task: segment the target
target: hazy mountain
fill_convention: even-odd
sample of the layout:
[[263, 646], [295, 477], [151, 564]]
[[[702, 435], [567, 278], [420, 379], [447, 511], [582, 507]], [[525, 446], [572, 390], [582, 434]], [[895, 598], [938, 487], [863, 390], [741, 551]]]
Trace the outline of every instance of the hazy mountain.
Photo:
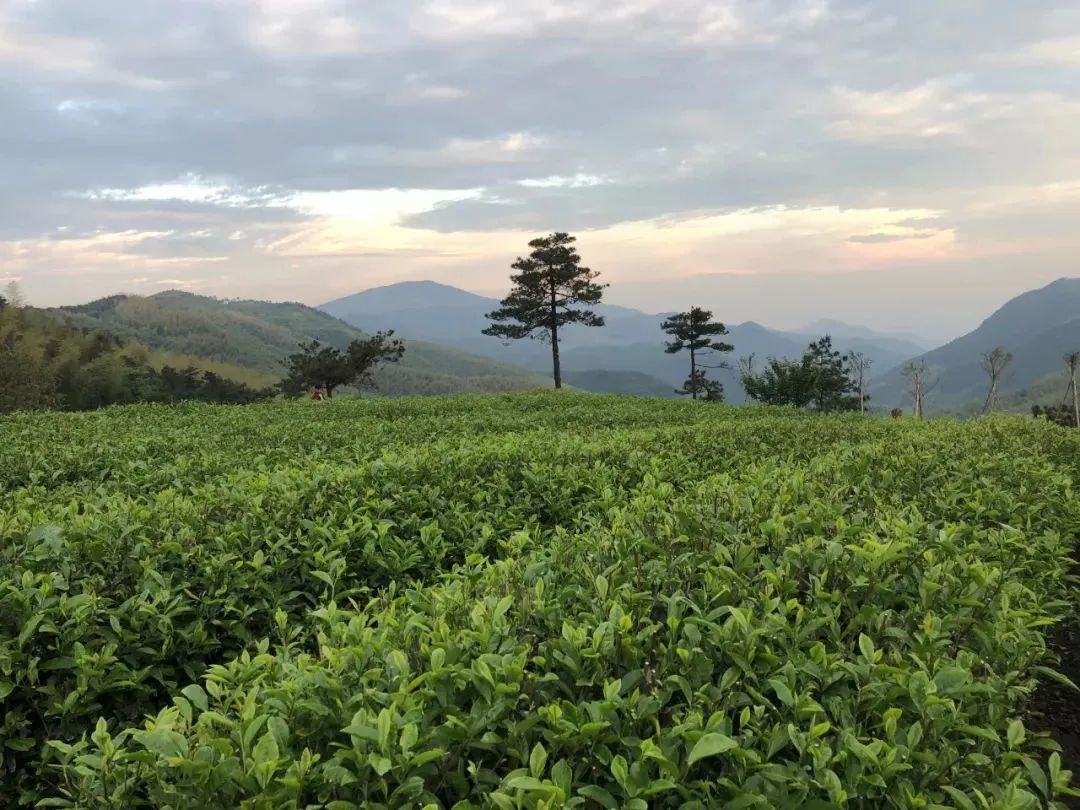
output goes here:
[[[50, 310], [67, 318], [75, 327], [107, 331], [150, 347], [239, 365], [276, 375], [283, 371], [282, 360], [297, 349], [298, 344], [314, 339], [341, 348], [366, 333], [326, 313], [298, 303], [275, 303], [245, 300], [221, 300], [179, 291], [166, 291], [149, 297], [115, 296], [79, 306]], [[516, 366], [446, 347], [407, 338], [405, 356], [399, 364], [384, 367], [375, 375], [379, 390], [390, 395], [522, 390], [547, 385], [547, 380]]]
[[[501, 360], [542, 373], [551, 371], [550, 347], [538, 341], [527, 340], [506, 342], [480, 334], [488, 322], [484, 316], [499, 306], [499, 301], [428, 280], [380, 287], [323, 304], [318, 309], [368, 331], [391, 328], [401, 334]], [[608, 390], [609, 379], [589, 383], [589, 374], [598, 375], [600, 371], [620, 372], [619, 385], [632, 384], [631, 371], [645, 376], [636, 378], [641, 385], [634, 393], [651, 393], [659, 390], [655, 381], [672, 390], [682, 384], [688, 374], [688, 360], [682, 356], [665, 354], [661, 325], [667, 314], [650, 314], [624, 307], [602, 304], [595, 309], [606, 318], [606, 326], [597, 330], [573, 325], [561, 333], [562, 366], [572, 384], [592, 390]], [[800, 356], [809, 342], [828, 332], [794, 333], [770, 329], [754, 322], [727, 325], [731, 334], [726, 340], [736, 347], [727, 362], [736, 367], [738, 358], [753, 354], [756, 358]], [[842, 350], [860, 350], [873, 359], [876, 368], [888, 369], [926, 348], [894, 335], [879, 336], [871, 330], [837, 322], [845, 334], [834, 334], [834, 344]], [[734, 372], [717, 370], [711, 375], [725, 384], [729, 399], [738, 403], [744, 397]]]
[[565, 381], [568, 385], [600, 393], [615, 393], [668, 398], [676, 398], [675, 387], [670, 385], [659, 379], [637, 371], [621, 371], [605, 369], [591, 369], [583, 371], [569, 371], [564, 374]]
[[933, 348], [933, 343], [918, 335], [907, 333], [876, 331], [864, 326], [850, 324], [842, 321], [822, 317], [799, 329], [791, 331], [801, 334], [812, 335], [831, 334], [834, 338], [857, 339], [868, 339], [878, 342], [891, 341], [910, 356]]
[[[1015, 356], [1006, 373], [1002, 393], [1019, 391], [1058, 371], [1065, 353], [1080, 350], [1080, 279], [1062, 278], [1045, 287], [1027, 292], [1008, 301], [973, 331], [916, 358], [925, 362], [939, 381], [927, 401], [929, 409], [950, 408], [984, 400], [988, 378], [980, 365], [981, 355], [1000, 345]], [[884, 375], [870, 390], [879, 406], [908, 405], [905, 383], [899, 366]]]

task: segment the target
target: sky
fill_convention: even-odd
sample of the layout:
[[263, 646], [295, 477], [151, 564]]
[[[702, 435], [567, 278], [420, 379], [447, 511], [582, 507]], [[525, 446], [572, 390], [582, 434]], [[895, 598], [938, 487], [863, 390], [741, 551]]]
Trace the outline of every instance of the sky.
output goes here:
[[491, 295], [506, 292], [510, 264], [535, 236], [561, 229], [577, 234], [582, 257], [610, 283], [608, 301], [655, 311], [705, 304], [726, 319], [790, 327], [824, 317], [942, 337], [965, 331], [1014, 294], [1080, 271], [1080, 4], [1069, 0], [246, 0], [0, 0], [0, 283], [17, 280], [31, 304], [71, 304], [121, 292], [147, 294], [174, 287], [219, 296], [301, 301], [312, 304], [399, 280], [431, 279]]

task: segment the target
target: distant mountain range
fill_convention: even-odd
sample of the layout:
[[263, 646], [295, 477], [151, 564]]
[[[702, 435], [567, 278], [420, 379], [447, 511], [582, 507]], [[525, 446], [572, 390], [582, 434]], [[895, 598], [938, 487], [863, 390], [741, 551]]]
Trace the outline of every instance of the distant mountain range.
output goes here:
[[[122, 295], [46, 311], [88, 331], [106, 331], [154, 350], [172, 353], [170, 362], [215, 363], [218, 370], [250, 371], [255, 381], [271, 380], [282, 373], [282, 360], [311, 338], [339, 347], [374, 331], [393, 329], [406, 340], [407, 352], [401, 364], [381, 369], [376, 378], [381, 391], [387, 395], [504, 391], [550, 386], [550, 348], [537, 341], [503, 341], [480, 334], [499, 301], [429, 280], [370, 289], [314, 308], [300, 304], [218, 299], [172, 290], [146, 297]], [[871, 395], [877, 409], [910, 406], [902, 369], [909, 360], [924, 361], [938, 382], [927, 402], [929, 412], [972, 413], [985, 399], [986, 377], [980, 366], [981, 355], [1000, 345], [1014, 355], [1002, 389], [1002, 406], [1025, 411], [1034, 401], [1049, 405], [1063, 393], [1062, 356], [1080, 349], [1080, 278], [1059, 280], [1010, 300], [972, 332], [930, 351], [916, 336], [881, 332], [832, 320], [819, 320], [793, 332], [771, 329], [751, 321], [728, 325], [733, 352], [724, 359], [737, 368], [739, 358], [799, 357], [810, 341], [829, 333], [840, 351], [859, 350], [873, 360]], [[562, 359], [566, 384], [587, 390], [671, 397], [687, 375], [687, 358], [664, 352], [665, 336], [659, 327], [666, 316], [605, 304], [596, 308], [607, 319], [604, 328], [569, 327], [562, 335]], [[710, 371], [710, 375], [724, 383], [729, 402], [745, 400], [735, 368]]]
[[[480, 333], [488, 323], [484, 315], [498, 307], [500, 301], [431, 281], [416, 281], [376, 288], [322, 304], [318, 309], [366, 331], [393, 329], [398, 333], [515, 364], [538, 373], [550, 373], [550, 348], [536, 341], [523, 340], [505, 343]], [[687, 377], [687, 358], [664, 353], [665, 336], [660, 327], [667, 314], [650, 314], [629, 308], [602, 304], [595, 308], [607, 321], [603, 328], [568, 327], [561, 336], [561, 358], [569, 383], [586, 389], [608, 391], [615, 385], [624, 392], [655, 395], [662, 390], [673, 392]], [[725, 339], [736, 347], [726, 360], [735, 368], [739, 357], [798, 357], [810, 341], [828, 332], [842, 351], [859, 350], [871, 358], [877, 368], [890, 368], [927, 348], [903, 335], [879, 334], [866, 328], [833, 321], [814, 324], [799, 332], [778, 331], [750, 321], [728, 325], [730, 335]], [[745, 399], [734, 369], [713, 371], [713, 376], [724, 383], [729, 401], [740, 402]]]

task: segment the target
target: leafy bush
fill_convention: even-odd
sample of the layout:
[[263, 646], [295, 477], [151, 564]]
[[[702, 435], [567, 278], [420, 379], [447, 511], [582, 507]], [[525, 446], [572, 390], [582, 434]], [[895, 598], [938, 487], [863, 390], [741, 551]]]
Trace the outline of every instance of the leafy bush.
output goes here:
[[1067, 612], [1069, 554], [1080, 527], [1075, 434], [1019, 419], [997, 418], [966, 424], [808, 417], [779, 412], [588, 396], [529, 395], [398, 402], [122, 408], [91, 415], [23, 415], [3, 420], [9, 494], [0, 517], [0, 691], [5, 698], [3, 799], [82, 807], [598, 807], [690, 806], [1038, 807], [1067, 795], [1068, 778], [1049, 738], [1025, 726], [1025, 704], [1051, 664], [1044, 633]]

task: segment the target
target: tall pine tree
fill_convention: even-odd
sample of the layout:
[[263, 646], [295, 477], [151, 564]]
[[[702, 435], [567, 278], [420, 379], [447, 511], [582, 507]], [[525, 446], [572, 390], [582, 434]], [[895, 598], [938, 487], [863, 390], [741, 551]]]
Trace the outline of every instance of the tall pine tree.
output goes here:
[[605, 320], [590, 309], [577, 308], [582, 305], [587, 307], [600, 303], [606, 285], [594, 282], [599, 274], [581, 265], [581, 259], [574, 245], [576, 238], [566, 233], [557, 232], [529, 242], [532, 253], [526, 258], [518, 258], [511, 267], [519, 272], [510, 276], [514, 286], [499, 308], [486, 316], [492, 323], [482, 334], [513, 340], [528, 338], [538, 339], [551, 345], [555, 389], [562, 387], [559, 345], [559, 332], [562, 327], [572, 324], [602, 328]]
[[673, 315], [662, 323], [661, 329], [674, 339], [666, 344], [665, 351], [670, 354], [689, 351], [690, 371], [686, 384], [677, 393], [691, 395], [695, 400], [702, 396], [713, 401], [722, 399], [722, 386], [719, 382], [707, 380], [704, 368], [726, 368], [726, 363], [709, 366], [699, 361], [702, 356], [717, 352], [731, 352], [734, 346], [716, 339], [729, 333], [726, 327], [722, 322], [714, 322], [712, 312], [695, 306], [688, 311]]

